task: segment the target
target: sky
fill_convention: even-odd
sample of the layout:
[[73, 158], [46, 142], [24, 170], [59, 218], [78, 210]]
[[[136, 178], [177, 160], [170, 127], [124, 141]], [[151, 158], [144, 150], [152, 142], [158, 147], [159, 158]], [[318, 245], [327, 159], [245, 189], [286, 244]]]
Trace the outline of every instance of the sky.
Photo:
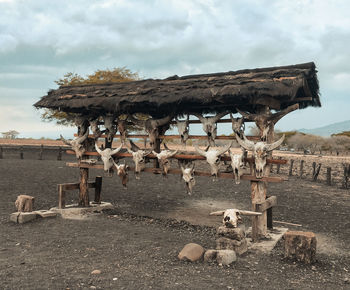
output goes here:
[[[232, 71], [240, 69], [288, 65], [314, 61], [318, 70], [322, 107], [299, 110], [290, 114], [277, 123], [277, 129], [286, 130], [318, 127], [332, 123], [349, 120], [350, 70], [350, 1], [272, 0], [217, 0], [165, 0], [161, 1], [145, 0], [74, 0], [47, 1], [41, 0], [0, 0], [0, 132], [15, 130], [21, 133], [20, 137], [45, 137], [56, 138], [61, 134], [71, 134], [73, 130], [40, 121], [40, 113], [32, 105], [50, 90], [58, 87], [54, 82], [70, 71], [84, 76], [97, 70], [124, 66], [144, 78], [165, 78], [169, 76]], [[226, 133], [225, 128], [219, 128], [219, 133]]]

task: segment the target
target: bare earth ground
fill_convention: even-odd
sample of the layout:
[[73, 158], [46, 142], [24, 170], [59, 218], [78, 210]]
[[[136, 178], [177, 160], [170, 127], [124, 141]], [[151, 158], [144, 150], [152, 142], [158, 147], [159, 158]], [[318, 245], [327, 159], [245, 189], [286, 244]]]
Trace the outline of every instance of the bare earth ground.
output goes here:
[[[143, 173], [140, 180], [135, 180], [131, 172], [128, 189], [124, 191], [117, 177], [104, 177], [102, 196], [104, 201], [112, 202], [116, 209], [92, 217], [88, 220], [65, 220], [58, 218], [38, 220], [27, 224], [17, 225], [9, 222], [9, 214], [14, 211], [14, 202], [18, 194], [29, 194], [36, 197], [36, 209], [47, 209], [57, 205], [57, 183], [78, 182], [78, 169], [65, 167], [65, 161], [74, 160], [72, 156], [63, 155], [63, 161], [56, 161], [57, 152], [53, 149], [44, 151], [44, 160], [37, 160], [39, 150], [25, 146], [24, 160], [19, 159], [18, 148], [5, 148], [4, 157], [0, 162], [0, 289], [151, 289], [231, 289], [350, 289], [350, 191], [294, 177], [283, 183], [269, 185], [269, 194], [278, 196], [278, 206], [274, 208], [274, 220], [303, 224], [301, 228], [289, 227], [291, 229], [316, 232], [318, 244], [317, 262], [313, 265], [302, 265], [284, 259], [282, 243], [269, 255], [250, 252], [238, 258], [237, 262], [229, 267], [220, 267], [214, 264], [179, 262], [176, 255], [187, 242], [196, 242], [207, 248], [215, 248], [215, 227], [220, 224], [220, 217], [208, 217], [209, 211], [236, 206], [243, 209], [250, 209], [250, 183], [243, 180], [239, 186], [230, 180], [221, 179], [216, 182], [204, 177], [198, 177], [193, 196], [186, 195], [179, 175], [163, 178], [159, 175]], [[77, 192], [72, 192], [67, 195], [70, 202], [77, 201]], [[96, 170], [90, 170], [91, 179], [103, 172]], [[102, 270], [100, 275], [90, 275], [94, 269]], [[247, 228], [250, 221], [245, 218], [244, 223]]]

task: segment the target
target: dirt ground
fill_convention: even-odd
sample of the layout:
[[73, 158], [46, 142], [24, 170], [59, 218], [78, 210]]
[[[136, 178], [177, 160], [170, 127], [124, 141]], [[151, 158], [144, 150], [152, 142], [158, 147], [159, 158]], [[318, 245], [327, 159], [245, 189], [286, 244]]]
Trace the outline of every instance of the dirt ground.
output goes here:
[[[238, 186], [232, 180], [222, 179], [214, 182], [205, 177], [196, 177], [197, 182], [192, 196], [187, 195], [179, 176], [172, 175], [167, 178], [143, 172], [140, 180], [135, 180], [131, 172], [127, 191], [123, 189], [117, 177], [103, 178], [102, 200], [113, 203], [114, 209], [92, 217], [88, 220], [40, 219], [20, 226], [9, 221], [9, 214], [15, 211], [14, 202], [18, 194], [27, 194], [35, 196], [35, 209], [47, 209], [57, 205], [57, 184], [78, 181], [78, 169], [65, 167], [65, 161], [75, 160], [73, 156], [64, 155], [62, 161], [56, 161], [57, 148], [45, 151], [44, 160], [38, 160], [38, 148], [24, 147], [24, 160], [19, 159], [18, 148], [6, 148], [0, 163], [0, 289], [212, 289], [350, 289], [350, 191], [293, 176], [283, 183], [269, 184], [269, 194], [278, 196], [278, 204], [274, 209], [274, 220], [301, 224], [302, 228], [289, 226], [290, 230], [314, 231], [318, 239], [317, 262], [312, 265], [304, 265], [283, 259], [283, 242], [279, 243], [270, 255], [249, 252], [238, 258], [237, 262], [229, 267], [221, 267], [215, 264], [181, 262], [176, 256], [186, 243], [195, 242], [206, 248], [215, 248], [215, 227], [220, 225], [220, 217], [208, 217], [210, 211], [233, 207], [250, 209], [250, 182], [244, 181]], [[73, 191], [67, 195], [67, 203], [77, 202], [77, 192]], [[90, 179], [103, 173], [97, 170], [90, 170]], [[98, 276], [90, 274], [95, 269], [102, 271]], [[250, 220], [246, 218], [243, 226], [250, 227]]]

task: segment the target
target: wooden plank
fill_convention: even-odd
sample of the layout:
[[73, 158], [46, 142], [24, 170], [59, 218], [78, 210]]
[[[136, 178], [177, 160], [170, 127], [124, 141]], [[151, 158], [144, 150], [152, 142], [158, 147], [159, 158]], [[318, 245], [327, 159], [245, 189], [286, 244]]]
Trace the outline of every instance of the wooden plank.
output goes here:
[[[258, 179], [254, 176], [250, 175], [244, 175], [240, 178], [243, 180], [270, 182], [277, 183], [285, 181], [285, 179], [281, 177], [277, 176], [273, 176], [265, 177]], [[68, 162], [67, 161], [66, 166], [70, 167], [81, 168], [88, 168], [103, 169], [103, 165], [101, 164], [90, 164], [80, 163], [82, 164], [72, 162]], [[148, 172], [161, 174], [162, 170], [160, 168], [156, 168], [146, 167], [143, 172]], [[227, 173], [223, 172], [218, 174], [218, 178], [233, 179], [233, 174], [231, 173]], [[194, 175], [199, 176], [206, 176], [211, 177], [211, 173], [209, 172], [195, 171]], [[179, 169], [170, 169], [168, 174], [182, 174], [181, 170]], [[130, 171], [134, 171], [134, 167], [130, 167], [129, 169]]]
[[79, 183], [64, 183], [66, 184], [62, 184], [60, 185], [64, 188], [62, 189], [66, 191], [68, 190], [72, 190], [79, 189]]
[[263, 212], [272, 207], [277, 205], [277, 197], [275, 196], [271, 196], [264, 201], [264, 202], [257, 204], [256, 205], [256, 210], [259, 212]]
[[[190, 154], [177, 154], [170, 158], [178, 159], [195, 160], [205, 160], [206, 158], [200, 155]], [[288, 160], [280, 159], [267, 159], [267, 164], [286, 164]], [[118, 153], [114, 155], [113, 156], [117, 158], [120, 157], [131, 157], [133, 156], [129, 153]], [[84, 155], [91, 156], [98, 156], [100, 155], [96, 152], [85, 152]], [[226, 155], [221, 157], [221, 161], [231, 161], [231, 160], [230, 156], [226, 156]], [[250, 163], [254, 163], [254, 158], [250, 157], [246, 158], [245, 157], [245, 161]], [[72, 150], [67, 150], [66, 153], [71, 155], [75, 155], [75, 152]], [[152, 159], [156, 159], [156, 155], [150, 154], [146, 157]]]

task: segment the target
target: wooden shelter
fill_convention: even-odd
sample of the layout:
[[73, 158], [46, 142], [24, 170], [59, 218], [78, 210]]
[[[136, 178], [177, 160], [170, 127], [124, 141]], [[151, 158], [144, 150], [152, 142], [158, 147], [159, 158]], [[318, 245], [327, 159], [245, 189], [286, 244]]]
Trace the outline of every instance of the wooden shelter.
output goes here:
[[[244, 116], [245, 121], [255, 121], [258, 126], [265, 123], [270, 127], [267, 142], [272, 144], [274, 137], [274, 124], [287, 113], [296, 109], [302, 109], [309, 106], [320, 107], [319, 89], [315, 64], [311, 62], [309, 63], [278, 67], [251, 69], [211, 74], [192, 75], [180, 77], [175, 76], [164, 79], [151, 79], [127, 82], [69, 86], [62, 86], [55, 90], [51, 90], [34, 105], [37, 108], [49, 108], [71, 113], [76, 113], [88, 117], [96, 117], [111, 113], [117, 117], [123, 114], [143, 113], [156, 118], [167, 116], [180, 116], [193, 113], [201, 114], [227, 112], [235, 113], [239, 111], [256, 116], [252, 118]], [[253, 176], [246, 176], [242, 179], [251, 180], [252, 198], [252, 210], [263, 212], [261, 216], [254, 218], [253, 225], [253, 236], [256, 240], [260, 237], [266, 235], [267, 225], [267, 212], [276, 202], [276, 198], [266, 198], [267, 182], [283, 181], [281, 178], [267, 176], [262, 179], [258, 179]], [[79, 163], [66, 165], [80, 168], [81, 174], [80, 187], [80, 199], [83, 200], [82, 205], [88, 205], [87, 188], [88, 190], [87, 172], [88, 168], [100, 168], [102, 166]], [[203, 159], [203, 156], [175, 155], [174, 158], [181, 159]], [[269, 158], [267, 164], [286, 162]], [[146, 171], [159, 172], [158, 168], [146, 168]], [[127, 153], [118, 153], [117, 155], [125, 157], [131, 155]], [[172, 169], [170, 173], [180, 174], [180, 170]], [[97, 155], [97, 152], [86, 152], [85, 155]], [[227, 178], [224, 172], [219, 177]], [[230, 122], [230, 118], [219, 122]], [[197, 173], [205, 177], [208, 173]]]

